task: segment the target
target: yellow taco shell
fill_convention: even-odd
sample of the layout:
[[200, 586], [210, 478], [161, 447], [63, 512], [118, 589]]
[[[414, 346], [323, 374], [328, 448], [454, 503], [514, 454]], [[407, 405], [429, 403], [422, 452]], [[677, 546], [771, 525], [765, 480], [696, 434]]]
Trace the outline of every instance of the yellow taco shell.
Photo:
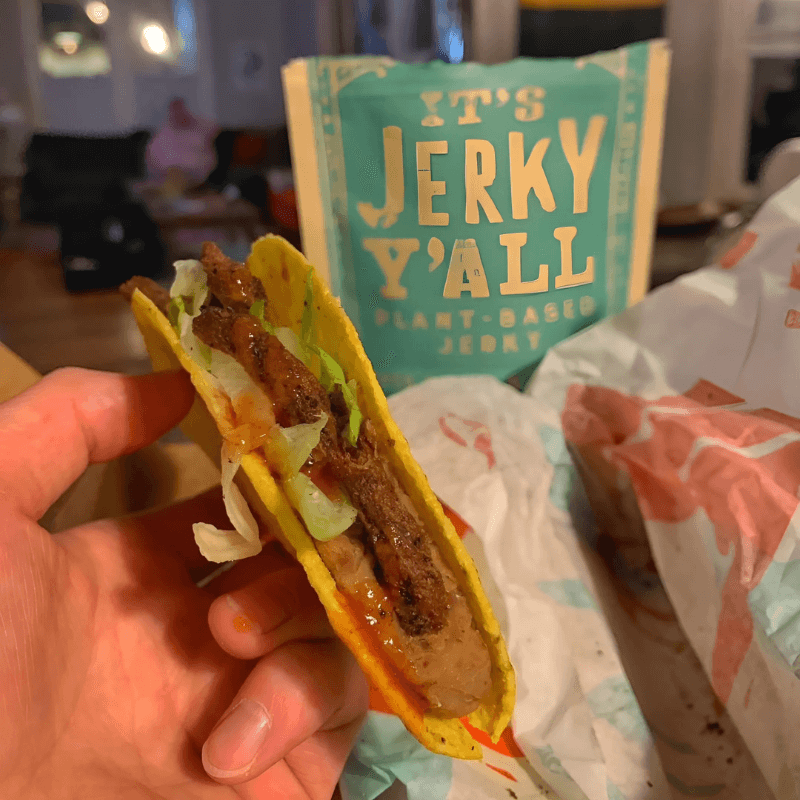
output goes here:
[[[510, 720], [515, 698], [515, 677], [498, 624], [480, 582], [477, 570], [390, 414], [388, 404], [355, 329], [338, 302], [301, 254], [281, 237], [270, 235], [257, 240], [247, 261], [248, 269], [262, 281], [268, 296], [267, 317], [275, 326], [287, 326], [300, 334], [308, 272], [312, 270], [314, 336], [359, 386], [359, 405], [366, 418], [370, 419], [398, 478], [462, 588], [488, 648], [492, 662], [492, 694], [468, 718], [469, 723], [497, 741]], [[280, 486], [276, 482], [262, 456], [252, 453], [244, 456], [236, 481], [262, 525], [298, 558], [325, 608], [335, 632], [352, 651], [369, 680], [410, 731], [430, 751], [461, 759], [480, 759], [482, 749], [458, 719], [447, 719], [421, 709], [416, 696], [365, 634], [365, 627], [353, 614]], [[231, 403], [210, 382], [206, 373], [186, 355], [169, 321], [143, 293], [137, 290], [132, 297], [132, 307], [155, 370], [183, 368], [189, 373], [198, 395], [181, 428], [219, 465], [222, 439], [233, 427]]]

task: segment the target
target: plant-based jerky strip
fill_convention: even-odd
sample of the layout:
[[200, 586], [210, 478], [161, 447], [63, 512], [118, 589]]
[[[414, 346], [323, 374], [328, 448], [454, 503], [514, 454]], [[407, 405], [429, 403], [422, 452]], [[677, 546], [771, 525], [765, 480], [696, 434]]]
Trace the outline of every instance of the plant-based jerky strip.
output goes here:
[[252, 305], [258, 300], [266, 300], [266, 293], [260, 280], [252, 275], [245, 265], [235, 262], [224, 255], [216, 245], [208, 242], [203, 244], [201, 260], [207, 276], [209, 292], [220, 300], [224, 300], [226, 308], [247, 313]]
[[120, 287], [120, 292], [129, 303], [137, 289], [147, 296], [159, 309], [167, 317], [169, 304], [171, 298], [168, 290], [164, 288], [153, 279], [141, 276], [134, 276]]
[[235, 357], [272, 401], [276, 418], [283, 427], [316, 422], [324, 412], [330, 418], [304, 470], [324, 486], [340, 486], [358, 511], [358, 519], [348, 532], [328, 542], [314, 542], [341, 590], [364, 606], [369, 622], [399, 669], [434, 706], [459, 717], [475, 708], [490, 688], [490, 658], [450, 569], [441, 561], [411, 503], [379, 453], [369, 423], [363, 424], [356, 446], [351, 448], [340, 434], [347, 426], [347, 410], [338, 391], [329, 396], [316, 377], [246, 310], [250, 301], [264, 300], [263, 286], [245, 268], [225, 258], [216, 248], [204, 248], [203, 259], [211, 294], [193, 325], [194, 334], [207, 345]]

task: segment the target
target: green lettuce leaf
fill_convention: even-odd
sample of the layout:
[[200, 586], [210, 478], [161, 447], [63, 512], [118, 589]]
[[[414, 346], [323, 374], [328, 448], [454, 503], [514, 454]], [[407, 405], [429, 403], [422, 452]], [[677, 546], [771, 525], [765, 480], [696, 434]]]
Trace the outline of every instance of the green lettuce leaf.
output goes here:
[[209, 357], [203, 366], [215, 380], [217, 384], [230, 399], [234, 401], [243, 394], [262, 395], [262, 391], [248, 374], [245, 369], [234, 357], [215, 349], [208, 348]]
[[282, 327], [275, 330], [275, 335], [288, 351], [308, 367], [310, 368], [311, 364], [311, 354], [297, 335], [293, 330], [287, 327]]
[[[178, 334], [185, 351], [204, 370], [232, 401], [246, 392], [257, 393], [261, 390], [238, 361], [230, 355], [209, 347], [194, 335], [192, 325], [208, 295], [207, 278], [199, 261], [176, 262], [176, 277], [170, 291], [171, 299], [168, 309], [168, 319]], [[331, 500], [301, 470], [319, 440], [329, 415], [323, 414], [317, 422], [279, 430], [274, 443], [282, 449], [283, 461], [290, 471], [284, 478], [284, 487], [311, 535], [324, 542], [338, 536], [354, 522], [357, 512], [348, 502]], [[196, 542], [201, 552], [209, 561], [226, 562], [253, 556], [261, 550], [257, 523], [246, 501], [233, 480], [242, 457], [232, 458], [223, 443], [222, 458], [222, 489], [226, 511], [234, 530], [223, 530], [204, 522], [195, 523], [193, 527]], [[311, 343], [311, 285], [309, 277], [302, 339], [288, 327], [276, 328], [266, 319], [264, 300], [256, 301], [249, 310], [267, 332], [278, 337], [285, 347], [309, 367], [315, 353], [320, 358], [324, 386], [328, 392], [340, 384], [351, 411], [349, 435], [353, 444], [357, 438], [361, 417], [355, 397], [355, 382], [346, 383], [343, 371], [338, 363], [322, 349]]]
[[167, 316], [171, 325], [176, 332], [180, 332], [180, 320], [181, 314], [187, 314], [184, 298], [180, 296], [171, 298], [167, 308]]
[[341, 387], [342, 394], [349, 412], [349, 418], [347, 436], [348, 440], [352, 446], [356, 445], [363, 417], [358, 405], [356, 383], [354, 379], [347, 382], [342, 367], [335, 359], [322, 348], [312, 341], [313, 289], [312, 273], [309, 269], [307, 280], [303, 314], [301, 324], [302, 342], [306, 349], [319, 357], [321, 366], [320, 375], [320, 381], [327, 392], [331, 392], [337, 385]]
[[208, 294], [207, 277], [201, 261], [193, 260], [183, 260], [175, 262], [176, 276], [170, 289], [171, 299], [183, 298], [189, 301], [185, 305], [185, 311], [193, 317], [197, 315]]
[[355, 520], [357, 511], [348, 502], [331, 500], [315, 485], [311, 479], [300, 471], [314, 448], [319, 443], [321, 432], [329, 418], [324, 412], [315, 423], [301, 424], [280, 430], [275, 443], [282, 452], [283, 459], [289, 470], [289, 474], [284, 477], [284, 487], [294, 506], [300, 514], [309, 533], [318, 540], [325, 541], [335, 538], [350, 526]]
[[258, 300], [250, 307], [249, 314], [257, 318], [266, 332], [273, 335], [275, 334], [275, 328], [265, 317], [265, 300]]
[[[199, 261], [188, 260], [175, 262], [176, 276], [170, 290], [171, 299], [167, 310], [170, 323], [178, 334], [185, 351], [233, 401], [244, 392], [260, 392], [260, 389], [236, 360], [227, 354], [209, 347], [195, 336], [192, 329], [193, 319], [199, 314], [208, 294], [206, 273]], [[222, 530], [202, 521], [193, 525], [196, 543], [206, 559], [217, 563], [242, 559], [257, 554], [261, 549], [258, 525], [241, 492], [233, 481], [242, 457], [231, 457], [223, 442], [221, 461], [221, 482], [225, 509], [234, 530]]]
[[275, 442], [276, 446], [281, 449], [283, 458], [292, 475], [299, 473], [302, 467], [308, 459], [312, 451], [320, 441], [321, 432], [329, 418], [324, 411], [319, 420], [313, 423], [300, 424], [287, 428], [280, 428]]
[[299, 473], [285, 482], [286, 491], [302, 518], [309, 533], [318, 541], [329, 541], [342, 533], [352, 525], [357, 515], [356, 509], [349, 503], [331, 500], [306, 474]]

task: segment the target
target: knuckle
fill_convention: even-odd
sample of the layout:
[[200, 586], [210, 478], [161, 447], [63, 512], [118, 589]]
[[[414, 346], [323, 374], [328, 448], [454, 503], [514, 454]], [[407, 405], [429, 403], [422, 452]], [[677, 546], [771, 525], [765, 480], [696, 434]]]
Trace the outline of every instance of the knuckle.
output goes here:
[[86, 380], [93, 372], [87, 369], [78, 367], [68, 366], [58, 368], [54, 370], [46, 377], [53, 382], [57, 382], [69, 385], [80, 383]]

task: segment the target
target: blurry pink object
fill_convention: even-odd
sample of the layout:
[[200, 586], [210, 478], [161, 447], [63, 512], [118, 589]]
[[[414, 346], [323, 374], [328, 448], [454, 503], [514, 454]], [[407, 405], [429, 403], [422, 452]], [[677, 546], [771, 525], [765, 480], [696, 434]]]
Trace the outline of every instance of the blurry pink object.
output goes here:
[[476, 451], [481, 453], [487, 458], [488, 468], [492, 469], [496, 464], [496, 458], [492, 448], [491, 433], [488, 427], [483, 423], [465, 419], [452, 413], [449, 413], [439, 418], [439, 428], [447, 438], [463, 447], [470, 447]]
[[[797, 420], [770, 412], [767, 417], [720, 407], [703, 406], [685, 397], [665, 397], [650, 401], [606, 387], [574, 385], [569, 388], [562, 418], [565, 439], [576, 447], [612, 491], [621, 484], [614, 470], [627, 473], [645, 520], [664, 523], [687, 522], [701, 509], [713, 527], [718, 553], [732, 561], [721, 591], [721, 606], [711, 658], [711, 681], [717, 697], [727, 705], [754, 635], [753, 615], [747, 598], [766, 573], [798, 507], [800, 486], [800, 441], [795, 433]], [[794, 423], [787, 427], [781, 416]]]
[[150, 142], [146, 157], [148, 169], [152, 177], [159, 178], [165, 177], [171, 170], [179, 170], [187, 176], [197, 181], [205, 180], [216, 165], [216, 155], [213, 142], [218, 130], [217, 124], [194, 116], [188, 109], [183, 99], [173, 99], [170, 104], [167, 121]]

